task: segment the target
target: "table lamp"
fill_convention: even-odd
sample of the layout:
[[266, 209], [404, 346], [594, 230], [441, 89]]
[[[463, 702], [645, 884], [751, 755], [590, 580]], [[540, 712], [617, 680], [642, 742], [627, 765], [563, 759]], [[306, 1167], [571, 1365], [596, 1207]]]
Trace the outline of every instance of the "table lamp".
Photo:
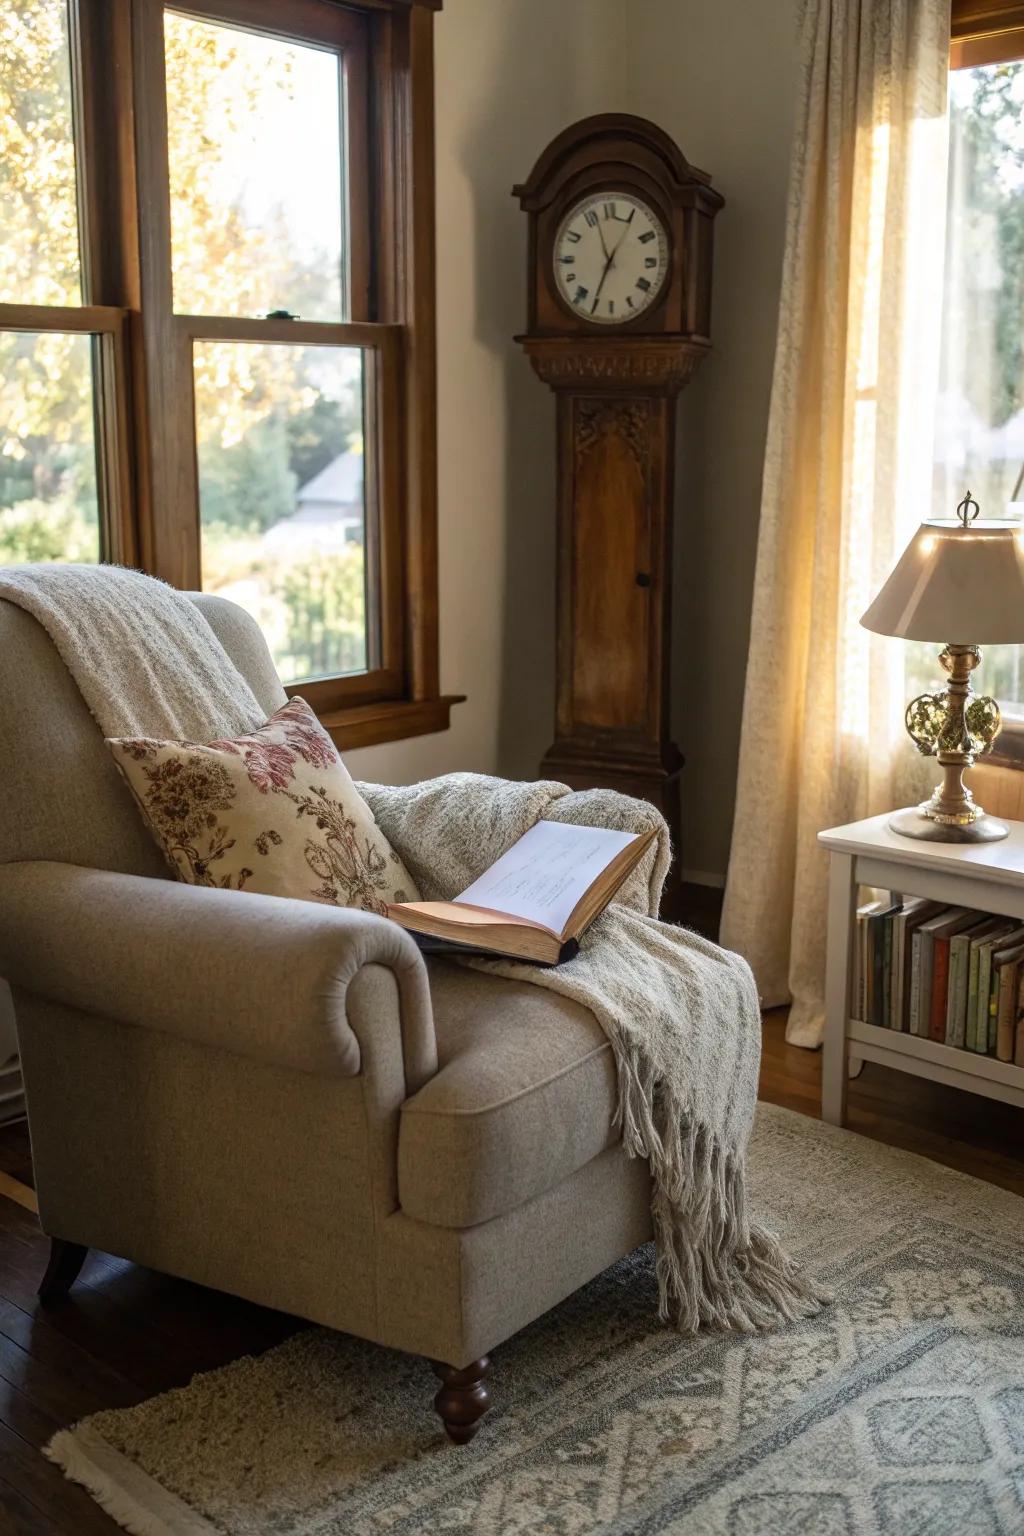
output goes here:
[[969, 677], [981, 660], [980, 644], [1024, 644], [1024, 525], [1015, 520], [980, 520], [978, 504], [968, 492], [957, 508], [956, 519], [933, 519], [923, 522], [860, 623], [875, 633], [943, 645], [939, 659], [950, 680], [940, 692], [920, 695], [909, 704], [905, 718], [908, 732], [921, 754], [936, 757], [944, 776], [929, 800], [919, 806], [897, 811], [889, 820], [890, 829], [904, 835], [937, 842], [970, 843], [993, 841], [1006, 836], [1009, 828], [984, 812], [963, 783], [963, 771], [990, 748], [1001, 726], [1000, 710], [994, 699], [973, 694]]

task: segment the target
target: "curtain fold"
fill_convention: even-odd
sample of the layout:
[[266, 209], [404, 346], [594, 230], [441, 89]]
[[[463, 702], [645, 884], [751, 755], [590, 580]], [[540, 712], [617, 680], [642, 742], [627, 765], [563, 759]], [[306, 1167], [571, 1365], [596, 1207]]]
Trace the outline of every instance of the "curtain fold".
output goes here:
[[947, 166], [948, 0], [807, 0], [802, 19], [802, 78], [790, 178], [780, 318], [769, 417], [734, 827], [722, 922], [722, 942], [750, 960], [766, 1007], [793, 1000], [787, 1039], [810, 1047], [821, 1042], [826, 924], [826, 860], [816, 843], [817, 831], [922, 798], [934, 773], [917, 755], [904, 735], [904, 660], [901, 642], [869, 635], [857, 622], [922, 516], [931, 514], [932, 441], [938, 377]]

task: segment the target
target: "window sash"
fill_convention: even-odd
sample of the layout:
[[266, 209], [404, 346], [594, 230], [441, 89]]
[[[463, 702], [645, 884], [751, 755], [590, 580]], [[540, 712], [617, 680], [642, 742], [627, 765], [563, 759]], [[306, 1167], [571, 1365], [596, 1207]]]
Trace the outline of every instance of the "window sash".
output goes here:
[[71, 307], [0, 304], [0, 332], [54, 333], [88, 335], [94, 337], [93, 368], [94, 428], [97, 464], [101, 555], [106, 561], [133, 565], [137, 559], [129, 434], [127, 316], [123, 310], [107, 306], [89, 305]]
[[[434, 315], [433, 17], [439, 0], [186, 0], [171, 9], [345, 50], [349, 105], [350, 323], [314, 327], [323, 343], [357, 345], [367, 352], [366, 432], [375, 438], [380, 534], [378, 612], [379, 652], [371, 672], [297, 685], [320, 713], [340, 746], [361, 746], [447, 728], [452, 698], [439, 694], [438, 651], [435, 320]], [[162, 0], [70, 0], [71, 64], [84, 307], [35, 311], [8, 305], [0, 313], [0, 327], [41, 330], [85, 330], [96, 336], [97, 441], [106, 557], [133, 563], [185, 590], [199, 585], [200, 534], [191, 348], [193, 337], [317, 344], [308, 323], [173, 315]]]

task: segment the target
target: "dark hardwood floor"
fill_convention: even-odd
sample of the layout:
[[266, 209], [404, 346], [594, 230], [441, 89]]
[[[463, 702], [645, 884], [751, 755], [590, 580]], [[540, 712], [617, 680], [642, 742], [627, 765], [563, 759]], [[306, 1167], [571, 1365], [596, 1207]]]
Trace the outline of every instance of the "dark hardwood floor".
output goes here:
[[[103, 1255], [92, 1254], [69, 1298], [44, 1308], [34, 1293], [47, 1261], [47, 1245], [32, 1209], [30, 1148], [25, 1126], [0, 1129], [0, 1195], [0, 1536], [111, 1535], [118, 1527], [39, 1453], [57, 1429], [103, 1407], [127, 1405], [188, 1381], [193, 1374], [269, 1348], [304, 1325], [298, 1321]], [[1020, 1111], [868, 1064], [850, 1087], [850, 1128], [1024, 1193], [1024, 1139]], [[785, 1014], [780, 1011], [765, 1018], [761, 1097], [814, 1117], [820, 1113], [820, 1055], [785, 1045]]]

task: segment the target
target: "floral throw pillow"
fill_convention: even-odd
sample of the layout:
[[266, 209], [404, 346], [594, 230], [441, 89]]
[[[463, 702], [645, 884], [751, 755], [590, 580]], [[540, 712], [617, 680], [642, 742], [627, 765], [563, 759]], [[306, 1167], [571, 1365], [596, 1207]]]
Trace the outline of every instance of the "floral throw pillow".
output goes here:
[[149, 739], [109, 738], [106, 742], [150, 829], [178, 877], [187, 883], [306, 899], [384, 914], [388, 903], [419, 898], [404, 865], [376, 825], [327, 733], [305, 700], [295, 697], [250, 734], [205, 744]]

